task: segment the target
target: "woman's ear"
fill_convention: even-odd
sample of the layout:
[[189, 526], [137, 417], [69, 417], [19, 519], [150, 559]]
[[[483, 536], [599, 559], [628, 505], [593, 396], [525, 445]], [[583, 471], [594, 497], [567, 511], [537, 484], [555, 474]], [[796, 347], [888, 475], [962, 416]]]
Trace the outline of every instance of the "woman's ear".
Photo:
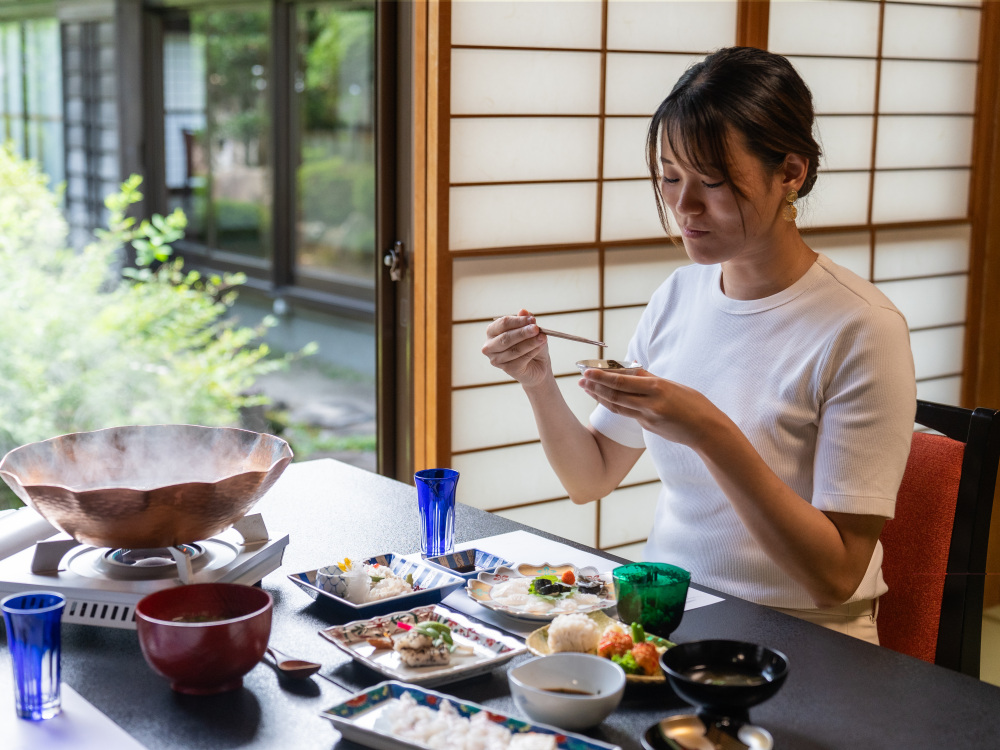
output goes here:
[[788, 154], [785, 158], [784, 162], [781, 168], [782, 186], [784, 190], [798, 190], [802, 187], [807, 175], [809, 163], [808, 159], [798, 154]]

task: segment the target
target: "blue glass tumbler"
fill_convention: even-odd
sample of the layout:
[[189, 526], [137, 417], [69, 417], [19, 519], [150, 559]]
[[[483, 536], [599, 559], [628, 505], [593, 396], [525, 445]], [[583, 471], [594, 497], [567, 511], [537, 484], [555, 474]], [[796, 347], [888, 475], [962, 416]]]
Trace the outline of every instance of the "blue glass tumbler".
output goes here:
[[61, 669], [60, 664], [61, 642], [61, 618], [67, 601], [60, 594], [46, 591], [31, 591], [7, 596], [0, 603], [5, 623], [13, 667], [16, 711], [20, 718], [36, 721], [52, 718], [61, 712]]
[[426, 557], [433, 557], [452, 553], [454, 549], [455, 504], [456, 488], [460, 473], [452, 469], [438, 468], [417, 471], [414, 476], [417, 492], [421, 530], [420, 537], [420, 547], [422, 555]]

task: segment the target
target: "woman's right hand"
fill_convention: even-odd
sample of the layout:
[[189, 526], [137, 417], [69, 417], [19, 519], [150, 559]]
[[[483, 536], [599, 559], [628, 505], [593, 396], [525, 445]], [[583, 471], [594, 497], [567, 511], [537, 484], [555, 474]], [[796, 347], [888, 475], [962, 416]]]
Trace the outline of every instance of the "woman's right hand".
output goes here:
[[536, 386], [552, 375], [551, 364], [547, 344], [547, 337], [539, 331], [535, 318], [528, 311], [521, 309], [517, 315], [504, 316], [491, 322], [487, 329], [487, 340], [482, 348], [482, 353], [489, 358], [491, 364], [506, 373], [526, 387]]

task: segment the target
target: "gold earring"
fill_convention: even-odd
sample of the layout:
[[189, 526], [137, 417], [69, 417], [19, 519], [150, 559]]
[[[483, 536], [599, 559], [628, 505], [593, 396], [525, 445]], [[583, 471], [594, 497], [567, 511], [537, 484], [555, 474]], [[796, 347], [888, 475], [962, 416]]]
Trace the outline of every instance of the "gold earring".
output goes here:
[[797, 209], [794, 202], [798, 199], [798, 194], [796, 190], [792, 189], [785, 195], [786, 204], [783, 208], [782, 214], [785, 221], [794, 222], [797, 217]]

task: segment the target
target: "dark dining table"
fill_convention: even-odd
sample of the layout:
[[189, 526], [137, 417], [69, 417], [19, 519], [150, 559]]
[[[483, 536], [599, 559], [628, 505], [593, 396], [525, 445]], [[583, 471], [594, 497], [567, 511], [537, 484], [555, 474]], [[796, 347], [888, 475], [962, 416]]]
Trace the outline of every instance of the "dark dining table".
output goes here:
[[[290, 573], [312, 570], [345, 557], [358, 558], [387, 551], [414, 552], [419, 530], [415, 487], [329, 459], [292, 464], [256, 506], [272, 534], [290, 535], [281, 567], [263, 578], [262, 585], [275, 599], [271, 643], [286, 652], [324, 664], [320, 674], [302, 682], [281, 678], [269, 663], [261, 662], [246, 676], [242, 690], [202, 697], [177, 694], [144, 661], [135, 631], [76, 625], [63, 625], [62, 680], [150, 750], [248, 748], [294, 750], [333, 748], [349, 750], [360, 746], [344, 739], [320, 712], [387, 678], [355, 662], [317, 632], [339, 621], [322, 600], [314, 601], [286, 577]], [[791, 665], [786, 683], [770, 701], [751, 709], [751, 719], [773, 735], [775, 747], [799, 750], [846, 748], [987, 748], [1000, 746], [1000, 689], [961, 674], [842, 635], [734, 597], [724, 596], [722, 602], [688, 611], [672, 639], [678, 642], [715, 638], [751, 641], [785, 652]], [[629, 686], [618, 710], [585, 735], [631, 750], [642, 747], [640, 738], [658, 719], [692, 710], [666, 684]], [[484, 704], [495, 711], [519, 715], [508, 690], [506, 670], [531, 656], [526, 654], [483, 675], [433, 688], [464, 700]], [[456, 514], [457, 543], [522, 529], [613, 560], [613, 556], [559, 537], [557, 529], [535, 529], [461, 503]], [[0, 647], [0, 669], [11, 670], [6, 645]]]

